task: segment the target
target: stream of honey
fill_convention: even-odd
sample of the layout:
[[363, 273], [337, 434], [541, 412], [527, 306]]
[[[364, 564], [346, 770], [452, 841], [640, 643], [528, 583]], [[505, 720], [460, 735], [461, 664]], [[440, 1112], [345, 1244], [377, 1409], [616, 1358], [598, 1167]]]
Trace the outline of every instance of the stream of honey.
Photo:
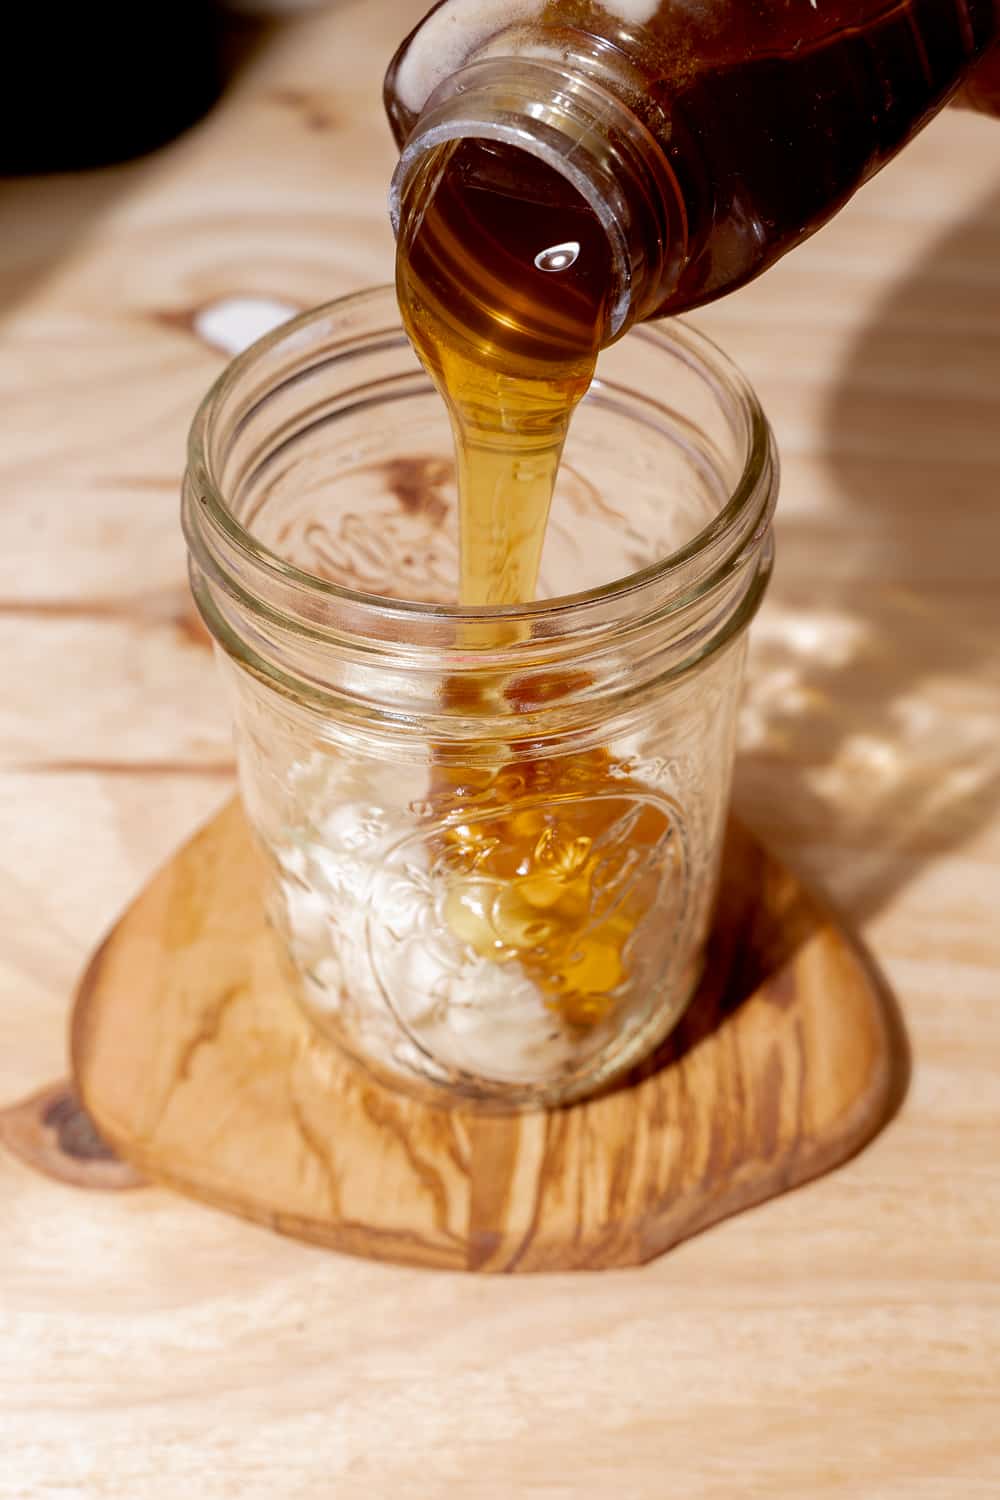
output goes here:
[[[467, 139], [431, 153], [405, 204], [397, 258], [397, 291], [406, 331], [446, 403], [454, 434], [459, 489], [461, 602], [470, 605], [514, 605], [534, 599], [549, 509], [572, 412], [590, 384], [606, 331], [612, 267], [606, 238], [590, 208], [556, 172], [508, 147]], [[608, 860], [612, 824], [621, 817], [622, 803], [595, 798], [627, 789], [609, 778], [610, 755], [602, 749], [554, 761], [523, 761], [484, 779], [436, 768], [435, 779], [468, 814], [443, 837], [450, 878], [443, 916], [453, 932], [482, 956], [498, 962], [518, 960], [562, 1019], [578, 1027], [596, 1024], [608, 1014], [627, 971], [626, 944], [640, 916], [624, 890], [629, 856]], [[640, 813], [629, 830], [633, 848], [652, 843], [657, 820]]]
[[461, 602], [474, 605], [518, 604], [534, 599], [550, 501], [572, 412], [589, 387], [605, 331], [611, 270], [607, 241], [591, 210], [550, 168], [506, 147], [470, 140], [432, 152], [408, 199], [397, 261], [397, 291], [407, 333], [445, 400], [453, 428], [459, 481]]

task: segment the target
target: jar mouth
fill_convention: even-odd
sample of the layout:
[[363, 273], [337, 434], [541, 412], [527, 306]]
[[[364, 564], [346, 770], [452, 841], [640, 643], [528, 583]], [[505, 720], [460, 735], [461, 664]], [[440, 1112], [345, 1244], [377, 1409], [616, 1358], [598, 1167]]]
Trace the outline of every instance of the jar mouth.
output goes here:
[[[688, 606], [717, 585], [720, 567], [730, 572], [757, 548], [770, 523], [777, 490], [777, 459], [770, 426], [754, 392], [736, 365], [706, 336], [676, 318], [663, 328], [645, 324], [631, 329], [628, 341], [679, 360], [700, 375], [740, 421], [743, 465], [725, 503], [708, 523], [681, 546], [634, 571], [594, 587], [521, 604], [476, 606], [394, 598], [341, 584], [296, 566], [259, 539], [235, 514], [221, 488], [214, 456], [216, 430], [225, 408], [235, 407], [235, 422], [246, 421], [268, 392], [253, 380], [258, 367], [269, 362], [287, 382], [296, 379], [297, 364], [308, 351], [312, 336], [322, 325], [344, 329], [338, 359], [350, 359], [352, 350], [380, 338], [388, 345], [405, 339], [396, 311], [394, 288], [385, 285], [346, 296], [304, 313], [257, 340], [229, 364], [199, 406], [190, 431], [183, 522], [192, 556], [216, 574], [227, 571], [247, 602], [259, 593], [266, 602], [268, 585], [278, 589], [281, 601], [272, 617], [307, 634], [323, 635], [325, 625], [339, 633], [345, 606], [353, 622], [379, 622], [374, 635], [410, 640], [422, 624], [432, 628], [436, 643], [453, 630], [465, 649], [476, 637], [463, 628], [492, 621], [513, 627], [523, 624], [530, 636], [544, 634], [547, 621], [560, 636], [595, 619], [605, 623], [655, 607], [658, 615]], [[225, 550], [225, 562], [219, 564], [217, 542]], [[504, 635], [515, 642], [519, 632], [505, 629]]]

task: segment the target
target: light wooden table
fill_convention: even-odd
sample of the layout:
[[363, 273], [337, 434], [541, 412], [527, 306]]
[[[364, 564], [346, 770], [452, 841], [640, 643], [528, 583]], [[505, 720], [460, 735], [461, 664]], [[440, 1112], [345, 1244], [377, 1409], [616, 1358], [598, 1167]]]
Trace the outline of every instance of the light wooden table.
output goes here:
[[[0, 1497], [33, 1500], [392, 1496], [394, 1500], [746, 1497], [972, 1500], [1000, 1495], [1000, 995], [1000, 125], [958, 114], [938, 122], [831, 227], [758, 284], [697, 317], [745, 366], [769, 408], [785, 458], [778, 573], [757, 628], [737, 796], [744, 816], [857, 923], [901, 1004], [913, 1051], [913, 1081], [899, 1117], [865, 1154], [837, 1174], [708, 1233], [641, 1272], [495, 1280], [404, 1271], [307, 1249], [156, 1190], [107, 1196], [65, 1188], [0, 1155]], [[4, 442], [0, 448], [0, 1004], [0, 1103], [63, 1073], [66, 1002], [88, 950], [142, 881], [227, 792], [231, 766], [224, 709], [186, 591], [176, 500], [187, 421], [223, 356], [195, 332], [196, 315], [233, 296], [306, 306], [392, 274], [384, 196], [393, 156], [377, 98], [387, 47], [422, 10], [422, 0], [356, 0], [290, 26], [247, 63], [222, 106], [195, 132], [151, 160], [87, 178], [3, 184], [0, 278]]]

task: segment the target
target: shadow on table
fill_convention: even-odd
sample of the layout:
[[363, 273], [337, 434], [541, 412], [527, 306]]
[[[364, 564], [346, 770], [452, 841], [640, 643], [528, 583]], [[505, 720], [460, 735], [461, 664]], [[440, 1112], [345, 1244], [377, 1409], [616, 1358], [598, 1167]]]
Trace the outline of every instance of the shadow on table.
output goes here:
[[826, 459], [843, 502], [835, 513], [782, 520], [780, 535], [782, 599], [771, 604], [754, 641], [740, 796], [766, 819], [774, 808], [773, 836], [823, 845], [823, 878], [841, 910], [855, 923], [873, 916], [925, 865], [972, 839], [1000, 799], [1000, 194], [994, 191], [963, 224], [952, 226], [889, 295], [854, 342], [828, 403]]
[[[937, 857], [970, 841], [1000, 801], [1000, 193], [996, 190], [967, 220], [946, 230], [930, 252], [891, 291], [853, 342], [827, 404], [825, 457], [841, 503], [821, 514], [783, 517], [780, 524], [781, 592], [755, 626], [737, 801], [754, 810], [754, 822], [772, 845], [793, 844], [808, 865], [810, 845], [821, 846], [822, 883], [850, 926], [870, 919]], [[680, 1057], [749, 997], [762, 976], [760, 964], [730, 982], [723, 1005], [699, 995], [672, 1046]], [[901, 1012], [870, 958], [869, 972], [880, 993], [888, 1032], [892, 1080], [884, 1118], [890, 1118], [907, 1092], [911, 1057]], [[769, 961], [789, 963], [803, 935], [791, 931]]]

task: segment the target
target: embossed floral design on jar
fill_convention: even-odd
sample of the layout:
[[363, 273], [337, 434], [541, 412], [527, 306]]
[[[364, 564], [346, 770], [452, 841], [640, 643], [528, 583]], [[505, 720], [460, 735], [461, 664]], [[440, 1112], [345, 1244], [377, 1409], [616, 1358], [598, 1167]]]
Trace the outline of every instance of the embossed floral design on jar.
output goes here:
[[603, 354], [594, 388], [576, 414], [556, 495], [536, 604], [499, 608], [458, 607], [455, 489], [447, 418], [399, 327], [390, 289], [350, 297], [285, 325], [238, 358], [206, 399], [193, 428], [183, 508], [195, 597], [216, 642], [232, 697], [243, 800], [269, 864], [269, 910], [314, 1022], [369, 1067], [397, 1083], [514, 1107], [565, 1101], [598, 1087], [643, 1057], [676, 1022], [697, 983], [708, 936], [727, 807], [746, 629], [767, 583], [777, 474], [771, 435], [752, 392], [722, 354], [687, 327], [643, 328]]

